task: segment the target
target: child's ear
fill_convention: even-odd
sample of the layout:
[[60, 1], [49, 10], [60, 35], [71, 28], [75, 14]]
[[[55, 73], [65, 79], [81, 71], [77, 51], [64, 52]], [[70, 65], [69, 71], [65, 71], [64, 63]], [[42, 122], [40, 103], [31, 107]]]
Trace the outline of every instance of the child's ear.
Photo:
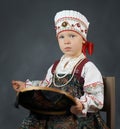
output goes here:
[[81, 43], [85, 44], [86, 42], [83, 38], [83, 42]]

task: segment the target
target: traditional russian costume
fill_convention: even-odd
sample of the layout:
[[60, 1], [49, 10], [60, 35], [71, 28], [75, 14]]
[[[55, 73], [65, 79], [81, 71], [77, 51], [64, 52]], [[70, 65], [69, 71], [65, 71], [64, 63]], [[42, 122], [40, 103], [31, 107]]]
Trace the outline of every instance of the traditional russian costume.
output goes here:
[[102, 78], [101, 74], [97, 68], [92, 62], [87, 60], [83, 53], [79, 57], [75, 58], [72, 59], [63, 55], [59, 61], [51, 66], [48, 71], [48, 72], [44, 81], [32, 81], [26, 80], [26, 84], [27, 87], [32, 86], [47, 86], [53, 88], [57, 88], [66, 92], [68, 92], [82, 103], [84, 108], [83, 109], [81, 113], [76, 116], [70, 113], [69, 115], [67, 114], [65, 115], [41, 116], [31, 112], [29, 116], [24, 120], [20, 128], [21, 129], [107, 129], [107, 128], [104, 122], [100, 116], [99, 111], [103, 106], [104, 96], [104, 87]]

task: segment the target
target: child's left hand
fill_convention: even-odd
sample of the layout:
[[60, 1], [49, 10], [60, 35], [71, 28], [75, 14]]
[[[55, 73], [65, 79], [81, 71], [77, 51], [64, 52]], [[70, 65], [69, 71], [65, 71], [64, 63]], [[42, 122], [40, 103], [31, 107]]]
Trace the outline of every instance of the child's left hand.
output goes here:
[[78, 115], [81, 114], [82, 110], [83, 110], [83, 106], [79, 99], [77, 97], [76, 99], [76, 105], [71, 106], [70, 110], [72, 114], [73, 113], [74, 115]]

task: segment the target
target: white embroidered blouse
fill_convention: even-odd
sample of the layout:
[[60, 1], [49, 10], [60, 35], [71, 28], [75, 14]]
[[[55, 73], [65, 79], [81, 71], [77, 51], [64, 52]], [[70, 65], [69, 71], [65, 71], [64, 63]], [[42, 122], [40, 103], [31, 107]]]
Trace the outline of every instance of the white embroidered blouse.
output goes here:
[[[84, 79], [84, 84], [83, 86], [84, 90], [84, 94], [80, 99], [80, 100], [84, 106], [84, 110], [83, 108], [81, 116], [85, 116], [87, 113], [88, 112], [95, 112], [97, 108], [98, 110], [101, 109], [103, 107], [104, 95], [104, 88], [102, 76], [100, 72], [96, 66], [90, 61], [84, 65], [82, 70], [81, 75]], [[56, 68], [56, 75], [59, 74], [66, 74], [72, 73], [73, 70], [75, 66], [80, 60], [85, 58], [84, 54], [81, 54], [79, 57], [75, 58], [72, 59], [68, 57], [62, 56], [59, 63]], [[45, 78], [43, 81], [31, 81], [27, 80], [26, 83], [26, 87], [33, 86], [48, 86], [52, 83], [52, 79], [53, 75], [51, 72], [53, 66], [52, 64], [50, 68], [49, 68]]]

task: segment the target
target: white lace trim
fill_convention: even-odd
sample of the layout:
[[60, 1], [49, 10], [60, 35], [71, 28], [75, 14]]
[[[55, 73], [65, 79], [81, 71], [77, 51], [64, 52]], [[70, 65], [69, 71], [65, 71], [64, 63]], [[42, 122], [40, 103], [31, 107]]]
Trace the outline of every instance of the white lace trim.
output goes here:
[[[81, 59], [85, 58], [84, 54], [81, 54], [81, 55], [75, 58], [66, 57], [65, 55], [62, 56], [59, 63], [56, 68], [56, 74], [59, 74], [57, 73], [62, 74], [71, 74], [75, 66]], [[66, 64], [66, 68], [65, 66]]]

